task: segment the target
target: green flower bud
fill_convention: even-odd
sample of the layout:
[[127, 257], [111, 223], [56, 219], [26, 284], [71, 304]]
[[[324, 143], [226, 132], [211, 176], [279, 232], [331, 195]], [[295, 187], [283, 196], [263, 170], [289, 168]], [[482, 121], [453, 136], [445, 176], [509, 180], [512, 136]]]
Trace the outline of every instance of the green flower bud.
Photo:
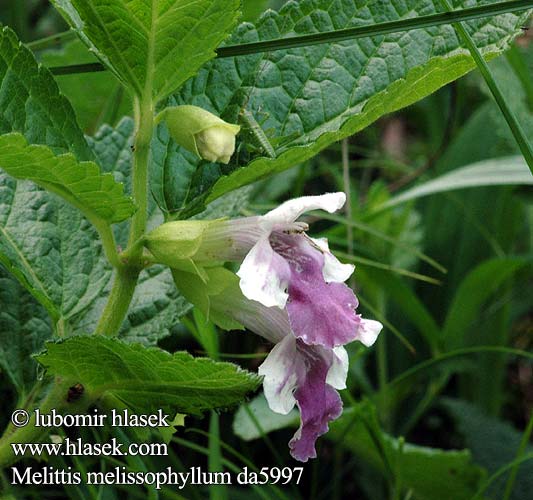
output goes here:
[[228, 123], [217, 116], [199, 107], [190, 105], [183, 105], [165, 109], [159, 117], [158, 121], [165, 120], [173, 139], [180, 145], [204, 159], [213, 162], [228, 163], [235, 150], [235, 138], [240, 130], [240, 126]]

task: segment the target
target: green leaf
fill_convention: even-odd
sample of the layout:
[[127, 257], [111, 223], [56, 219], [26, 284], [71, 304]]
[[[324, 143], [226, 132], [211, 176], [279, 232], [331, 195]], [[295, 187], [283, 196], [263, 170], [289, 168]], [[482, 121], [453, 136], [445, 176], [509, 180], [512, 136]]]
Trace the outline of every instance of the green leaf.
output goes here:
[[137, 96], [158, 101], [176, 90], [204, 64], [215, 56], [214, 51], [229, 33], [237, 21], [241, 1], [235, 0], [117, 0], [111, 4], [104, 0], [51, 0], [71, 26], [79, 32], [83, 40], [98, 56]]
[[[442, 407], [451, 415], [457, 426], [459, 433], [463, 436], [465, 445], [470, 449], [475, 460], [492, 474], [515, 459], [521, 440], [521, 433], [507, 422], [486, 415], [473, 405], [468, 402], [446, 398], [441, 401]], [[514, 500], [525, 500], [530, 498], [533, 487], [533, 478], [531, 462], [520, 465], [518, 474], [511, 497]], [[497, 482], [489, 488], [487, 496], [491, 498], [502, 498], [508, 473], [500, 477]], [[529, 445], [525, 448], [525, 453], [533, 453], [533, 446]]]
[[412, 490], [413, 498], [420, 500], [470, 500], [477, 490], [479, 485], [485, 474], [481, 468], [473, 463], [469, 451], [451, 451], [414, 445], [408, 443], [402, 444], [399, 439], [392, 437], [381, 430], [374, 407], [366, 401], [345, 411], [339, 419], [330, 424], [330, 430], [325, 437], [353, 452], [363, 460], [386, 475], [392, 474], [397, 484], [401, 484], [406, 491]]
[[45, 341], [51, 337], [52, 330], [46, 310], [36, 303], [32, 296], [25, 290], [0, 266], [0, 303], [2, 307], [0, 314], [0, 368], [5, 374], [16, 389], [20, 396], [29, 389], [31, 383], [35, 381], [37, 374], [37, 365], [30, 355], [42, 350]]
[[480, 309], [484, 302], [507, 280], [526, 265], [531, 263], [530, 259], [515, 257], [491, 259], [481, 263], [466, 276], [459, 287], [448, 310], [442, 331], [443, 340], [448, 350], [452, 350], [468, 344], [468, 331], [479, 316]]
[[533, 185], [533, 178], [525, 161], [521, 155], [480, 161], [468, 166], [456, 169], [451, 172], [412, 188], [393, 198], [377, 209], [388, 208], [404, 203], [411, 200], [438, 193], [473, 187], [507, 185]]
[[67, 333], [71, 326], [99, 295], [109, 279], [110, 272], [105, 262], [101, 245], [93, 228], [78, 210], [71, 207], [55, 196], [39, 189], [29, 181], [17, 181], [0, 171], [0, 261], [32, 294], [47, 310], [60, 333]]
[[0, 137], [0, 167], [15, 178], [31, 180], [47, 190], [59, 195], [80, 210], [92, 221], [104, 221], [108, 223], [120, 222], [134, 214], [135, 209], [132, 199], [123, 195], [123, 186], [115, 181], [111, 174], [102, 174], [98, 166], [93, 162], [78, 162], [72, 153], [68, 153], [57, 156], [48, 147], [41, 145], [29, 145], [26, 139], [21, 134], [11, 133]]
[[36, 358], [50, 374], [83, 384], [90, 399], [104, 401], [117, 399], [136, 412], [151, 412], [161, 408], [168, 414], [182, 413], [197, 414], [209, 409], [232, 406], [243, 399], [247, 393], [256, 389], [260, 383], [260, 377], [229, 363], [215, 362], [206, 358], [194, 358], [183, 351], [172, 355], [157, 348], [146, 348], [139, 344], [128, 344], [119, 340], [100, 337], [73, 337], [63, 342], [46, 344], [47, 351]]
[[[67, 333], [74, 322], [97, 297], [109, 278], [109, 271], [101, 258], [102, 250], [93, 229], [78, 211], [68, 206], [55, 196], [44, 192], [28, 181], [17, 181], [0, 171], [0, 261], [18, 280], [48, 311], [58, 332]], [[0, 32], [0, 107], [0, 134], [8, 134], [12, 132], [23, 134], [30, 144], [46, 145], [57, 155], [74, 152], [79, 160], [90, 160], [94, 158], [77, 123], [71, 106], [61, 94], [50, 72], [37, 64], [31, 52], [21, 44], [9, 28], [2, 28]]]
[[31, 52], [20, 43], [13, 31], [6, 27], [0, 30], [0, 95], [0, 134], [18, 132], [24, 135], [30, 144], [48, 145], [56, 154], [71, 152], [75, 154], [79, 160], [92, 160], [93, 156], [76, 122], [75, 114], [69, 102], [60, 93], [57, 85], [49, 71], [38, 64]]
[[[93, 134], [101, 124], [106, 123], [116, 124], [117, 118], [132, 113], [132, 106], [131, 99], [119, 81], [108, 73], [93, 73], [67, 76], [58, 78], [57, 83], [63, 94], [68, 98], [74, 109], [81, 128], [87, 133]], [[48, 50], [39, 54], [39, 60], [48, 67], [97, 62], [97, 59], [80, 40], [73, 40], [59, 49]]]
[[[166, 149], [163, 177], [177, 185], [165, 185], [165, 207], [179, 214], [184, 201], [180, 193], [196, 193], [194, 199], [185, 200], [188, 205], [209, 202], [230, 191], [305, 161], [332, 143], [362, 130], [382, 116], [414, 103], [446, 84], [460, 77], [475, 67], [471, 57], [458, 40], [451, 26], [444, 25], [405, 32], [349, 41], [213, 61], [170, 100], [169, 105], [194, 104], [205, 108], [229, 122], [240, 121], [243, 126], [241, 141], [232, 164], [222, 167], [191, 160], [171, 143]], [[236, 44], [351, 27], [362, 24], [373, 24], [437, 12], [431, 0], [408, 0], [400, 5], [372, 1], [338, 0], [305, 0], [300, 2], [288, 2], [279, 13], [268, 11], [255, 26], [244, 24], [238, 28], [230, 43]], [[468, 22], [470, 32], [484, 56], [490, 58], [502, 52], [518, 32], [525, 15], [506, 14], [490, 20]], [[184, 162], [191, 181], [187, 190], [173, 174]], [[473, 4], [464, 0], [456, 3], [458, 8]]]
[[233, 426], [233, 431], [237, 436], [246, 441], [250, 441], [256, 439], [261, 438], [263, 433], [267, 434], [273, 431], [289, 427], [298, 427], [300, 418], [298, 411], [294, 409], [286, 415], [279, 414], [272, 411], [269, 407], [264, 395], [260, 394], [249, 403], [244, 403], [256, 418], [260, 425], [260, 430], [242, 404], [234, 415]]

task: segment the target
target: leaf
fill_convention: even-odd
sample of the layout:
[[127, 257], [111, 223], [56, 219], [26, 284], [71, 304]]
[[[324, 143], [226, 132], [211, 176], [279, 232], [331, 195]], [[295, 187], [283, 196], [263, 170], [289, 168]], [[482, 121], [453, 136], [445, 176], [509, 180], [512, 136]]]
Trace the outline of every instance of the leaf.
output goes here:
[[479, 311], [484, 302], [507, 280], [531, 261], [525, 258], [512, 257], [494, 258], [483, 262], [471, 271], [464, 279], [456, 292], [447, 314], [442, 331], [443, 339], [448, 350], [452, 350], [468, 344], [468, 331], [479, 315]]
[[[109, 279], [109, 271], [101, 258], [102, 250], [96, 239], [96, 233], [78, 211], [71, 208], [54, 195], [44, 192], [28, 181], [17, 181], [0, 171], [0, 261], [17, 279], [48, 311], [58, 331], [67, 334], [72, 324], [96, 298]], [[66, 99], [61, 95], [53, 78], [48, 70], [38, 65], [30, 51], [23, 46], [9, 28], [2, 28], [0, 32], [0, 125], [0, 134], [21, 133], [30, 144], [46, 145], [57, 155], [74, 152], [79, 160], [90, 160], [94, 158], [76, 122], [74, 112]]]
[[82, 39], [98, 56], [137, 96], [157, 102], [177, 89], [205, 63], [217, 55], [214, 51], [229, 33], [237, 21], [240, 2], [235, 0], [117, 0], [111, 4], [103, 0], [51, 0], [54, 5], [72, 27], [78, 31]]
[[[463, 436], [465, 445], [470, 449], [475, 460], [492, 474], [515, 459], [522, 437], [520, 432], [506, 422], [486, 415], [473, 405], [465, 401], [456, 400], [449, 398], [443, 398], [440, 404], [452, 417], [456, 423], [459, 433]], [[533, 469], [530, 461], [520, 465], [511, 500], [525, 500], [530, 498], [533, 485]], [[503, 493], [508, 476], [508, 472], [502, 476], [489, 488], [487, 497], [492, 498], [503, 498]], [[528, 445], [523, 453], [533, 453], [533, 445]]]
[[57, 156], [47, 147], [42, 145], [29, 145], [26, 139], [21, 134], [11, 133], [0, 137], [0, 167], [15, 178], [22, 179], [28, 179], [63, 198], [81, 211], [92, 221], [104, 221], [111, 224], [121, 221], [131, 216], [136, 211], [132, 199], [123, 195], [123, 186], [113, 180], [113, 176], [109, 174], [101, 174], [98, 166], [93, 162], [78, 162], [72, 153], [68, 153]]
[[446, 451], [441, 449], [425, 447], [406, 443], [402, 445], [399, 440], [383, 432], [379, 425], [374, 407], [367, 402], [363, 402], [345, 411], [341, 417], [330, 424], [330, 430], [325, 436], [336, 445], [340, 445], [351, 451], [375, 468], [385, 474], [393, 473], [396, 484], [402, 484], [406, 491], [412, 490], [413, 498], [420, 500], [470, 500], [476, 492], [481, 481], [485, 475], [483, 469], [472, 463], [470, 451]]
[[0, 313], [0, 368], [17, 390], [18, 394], [22, 396], [36, 378], [37, 372], [37, 364], [30, 356], [36, 352], [41, 351], [44, 345], [44, 341], [51, 337], [52, 329], [46, 311], [0, 266], [0, 303], [2, 307]]
[[[99, 72], [96, 73], [71, 74], [67, 76], [57, 78], [57, 83], [63, 94], [68, 98], [74, 109], [81, 128], [87, 133], [93, 134], [102, 123], [110, 123], [115, 124], [117, 117], [121, 117], [132, 112], [132, 106], [131, 99], [119, 81], [108, 73]], [[99, 61], [80, 40], [73, 40], [59, 49], [48, 50], [38, 55], [40, 60], [46, 67], [62, 66], [77, 64], [93, 63]]]
[[[228, 122], [241, 121], [243, 107], [256, 123], [243, 123], [243, 132], [233, 163], [224, 168], [192, 159], [172, 144], [168, 144], [162, 177], [177, 185], [165, 185], [165, 208], [180, 215], [184, 201], [189, 205], [212, 201], [225, 193], [291, 167], [313, 156], [332, 143], [362, 130], [382, 116], [414, 103], [446, 84], [460, 77], [475, 67], [469, 53], [460, 44], [451, 26], [440, 26], [350, 41], [212, 61], [167, 104], [195, 104], [221, 116]], [[432, 0], [410, 0], [400, 3], [346, 0], [304, 0], [299, 2], [290, 1], [277, 13], [268, 10], [254, 27], [247, 23], [240, 26], [231, 40], [231, 44], [236, 44], [379, 23], [437, 12]], [[485, 57], [490, 58], [502, 52], [517, 33], [526, 15], [507, 14], [496, 18], [468, 23], [469, 30]], [[187, 166], [189, 189], [183, 189], [183, 179], [177, 179], [175, 174], [183, 163]], [[456, 7], [472, 6], [472, 2], [464, 0], [456, 3]], [[195, 199], [183, 199], [182, 192], [195, 193]], [[267, 154], [265, 139], [274, 150], [275, 155]]]
[[21, 44], [11, 29], [5, 27], [0, 30], [0, 108], [0, 134], [18, 132], [24, 135], [30, 144], [39, 144], [49, 146], [56, 155], [71, 151], [80, 160], [92, 160], [93, 156], [76, 122], [75, 114], [70, 104], [60, 92], [56, 83], [49, 71], [38, 64], [33, 55], [25, 46]]
[[62, 333], [67, 333], [77, 319], [99, 295], [109, 279], [110, 272], [103, 257], [103, 251], [94, 229], [80, 213], [53, 195], [39, 189], [29, 181], [17, 181], [0, 171], [0, 261], [30, 292], [47, 310]]
[[377, 209], [390, 208], [414, 199], [438, 193], [473, 187], [507, 185], [533, 185], [533, 177], [523, 157], [518, 156], [500, 158], [480, 161], [472, 165], [456, 169], [449, 173], [410, 189], [393, 198]]
[[247, 393], [256, 389], [261, 381], [257, 375], [245, 371], [230, 363], [215, 362], [207, 358], [194, 358], [183, 351], [172, 355], [157, 348], [146, 348], [139, 344], [127, 344], [119, 340], [100, 337], [72, 337], [66, 341], [46, 344], [47, 351], [36, 358], [50, 374], [81, 383], [92, 400], [117, 399], [138, 413], [151, 412], [161, 408], [165, 413], [172, 414], [176, 413], [197, 414], [209, 409], [232, 406], [243, 399]]
[[[249, 403], [245, 403], [241, 405], [235, 414], [233, 422], [233, 431], [237, 436], [246, 441], [257, 439], [262, 437], [262, 433], [267, 434], [273, 431], [289, 427], [298, 427], [300, 419], [298, 411], [294, 409], [286, 415], [279, 414], [272, 411], [269, 407], [264, 395], [260, 394]], [[246, 410], [245, 405], [247, 405], [249, 409], [255, 417], [260, 425], [260, 430], [257, 426]]]

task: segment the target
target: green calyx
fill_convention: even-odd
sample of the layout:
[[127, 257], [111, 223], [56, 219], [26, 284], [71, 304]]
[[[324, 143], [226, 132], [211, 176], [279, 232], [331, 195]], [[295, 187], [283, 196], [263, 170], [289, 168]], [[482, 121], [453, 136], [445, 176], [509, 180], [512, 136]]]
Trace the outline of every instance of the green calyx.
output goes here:
[[173, 267], [180, 266], [185, 261], [189, 261], [194, 259], [202, 243], [205, 232], [208, 228], [219, 221], [176, 221], [163, 224], [147, 234], [144, 240], [144, 244], [158, 262]]

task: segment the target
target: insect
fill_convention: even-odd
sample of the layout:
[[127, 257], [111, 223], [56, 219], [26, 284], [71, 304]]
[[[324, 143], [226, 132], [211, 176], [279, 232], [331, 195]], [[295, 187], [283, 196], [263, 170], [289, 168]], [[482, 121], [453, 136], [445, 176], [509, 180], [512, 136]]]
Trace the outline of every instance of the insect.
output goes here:
[[67, 396], [67, 402], [70, 403], [77, 401], [81, 398], [84, 392], [84, 386], [80, 383], [78, 383], [68, 389]]
[[247, 109], [243, 109], [240, 114], [242, 120], [248, 128], [250, 133], [252, 134], [255, 140], [262, 150], [271, 158], [276, 158], [276, 153], [273, 147], [264, 131], [261, 126], [256, 120], [253, 114]]

